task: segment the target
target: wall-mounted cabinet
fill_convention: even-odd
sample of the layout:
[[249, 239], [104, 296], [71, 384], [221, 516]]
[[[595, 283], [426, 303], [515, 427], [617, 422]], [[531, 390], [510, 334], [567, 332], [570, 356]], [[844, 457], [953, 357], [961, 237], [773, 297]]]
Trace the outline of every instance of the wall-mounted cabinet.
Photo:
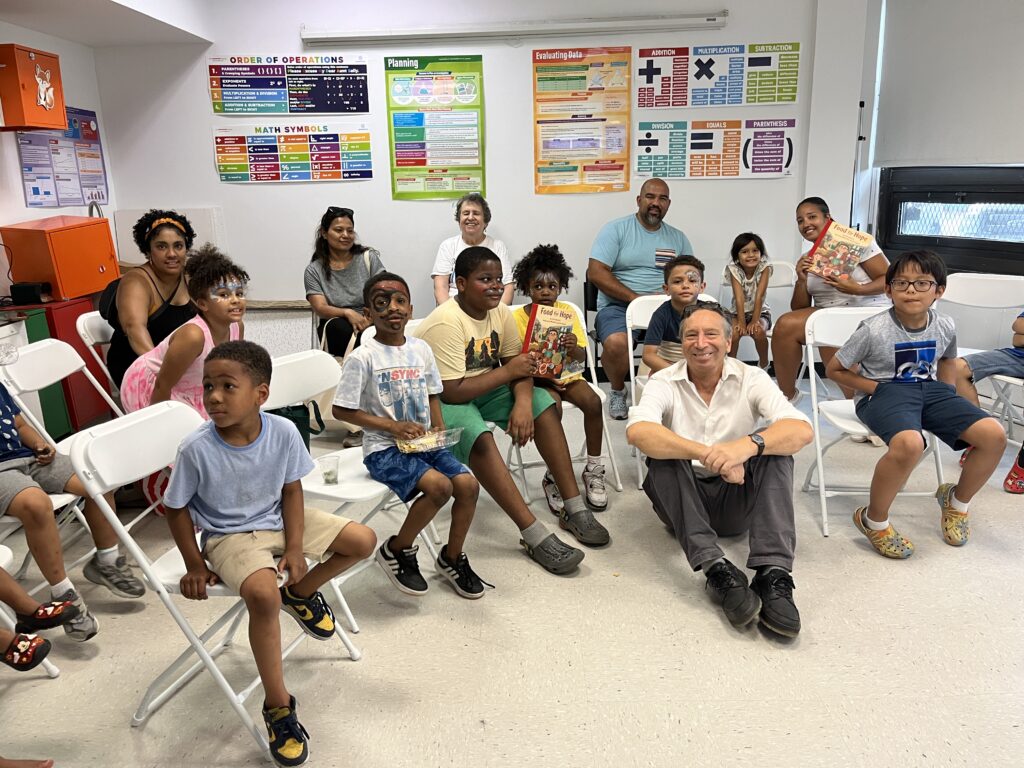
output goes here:
[[58, 55], [15, 44], [0, 44], [0, 130], [67, 129], [67, 122]]

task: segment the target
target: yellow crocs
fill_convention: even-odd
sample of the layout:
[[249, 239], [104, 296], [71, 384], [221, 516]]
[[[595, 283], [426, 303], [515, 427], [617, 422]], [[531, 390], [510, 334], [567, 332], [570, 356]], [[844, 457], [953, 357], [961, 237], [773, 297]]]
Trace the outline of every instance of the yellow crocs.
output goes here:
[[877, 531], [867, 528], [863, 521], [863, 516], [866, 512], [867, 507], [861, 507], [856, 510], [853, 517], [855, 525], [866, 537], [874, 549], [883, 556], [892, 559], [907, 559], [914, 553], [914, 546], [910, 541], [896, 531], [891, 524], [883, 531]]
[[941, 526], [943, 537], [946, 543], [952, 546], [962, 546], [967, 543], [970, 533], [970, 528], [968, 518], [968, 513], [958, 511], [951, 504], [952, 495], [956, 487], [954, 483], [945, 483], [940, 485], [935, 494], [941, 511]]

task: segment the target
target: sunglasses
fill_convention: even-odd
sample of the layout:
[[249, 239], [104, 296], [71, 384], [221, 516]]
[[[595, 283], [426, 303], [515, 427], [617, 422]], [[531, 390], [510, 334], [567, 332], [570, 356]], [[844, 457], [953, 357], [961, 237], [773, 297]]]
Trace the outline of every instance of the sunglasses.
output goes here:
[[354, 214], [353, 208], [339, 207], [331, 206], [327, 208], [326, 213], [327, 214], [333, 217], [342, 216], [352, 218]]
[[725, 313], [721, 305], [715, 301], [698, 300], [686, 306], [681, 313], [681, 318], [686, 319], [698, 310], [710, 310], [724, 317]]

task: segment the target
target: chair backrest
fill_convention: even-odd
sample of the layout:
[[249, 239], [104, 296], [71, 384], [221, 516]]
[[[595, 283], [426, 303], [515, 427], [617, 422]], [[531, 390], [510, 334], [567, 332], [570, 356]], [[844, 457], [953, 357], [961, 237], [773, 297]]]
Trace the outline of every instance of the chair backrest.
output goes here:
[[654, 313], [663, 303], [670, 298], [666, 295], [648, 295], [640, 296], [629, 303], [626, 309], [626, 321], [627, 331], [646, 329]]
[[76, 320], [76, 330], [82, 341], [108, 380], [112, 388], [116, 391], [117, 387], [111, 376], [103, 358], [99, 352], [98, 347], [109, 345], [113, 334], [113, 328], [101, 315], [98, 311], [92, 311], [78, 316]]
[[806, 347], [820, 346], [840, 347], [848, 340], [862, 321], [882, 312], [887, 311], [887, 307], [873, 306], [869, 307], [845, 307], [820, 309], [809, 315], [805, 324]]
[[936, 304], [936, 309], [952, 318], [956, 325], [958, 347], [977, 349], [993, 349], [1012, 346], [1012, 324], [1024, 303], [1024, 276], [965, 273], [956, 273], [948, 276], [946, 292]]
[[796, 283], [796, 273], [795, 266], [789, 262], [781, 261], [769, 261], [769, 264], [772, 268], [772, 275], [769, 277], [768, 288], [792, 288]]
[[262, 408], [266, 410], [278, 408], [297, 403], [304, 403], [314, 399], [322, 393], [336, 388], [341, 376], [341, 369], [334, 357], [320, 350], [305, 350], [272, 359], [273, 367], [269, 398]]

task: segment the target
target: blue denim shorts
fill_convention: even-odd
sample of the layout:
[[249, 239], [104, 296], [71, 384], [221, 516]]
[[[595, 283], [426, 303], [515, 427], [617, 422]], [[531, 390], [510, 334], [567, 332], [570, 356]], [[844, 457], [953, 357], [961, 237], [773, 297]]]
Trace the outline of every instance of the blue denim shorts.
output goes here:
[[971, 370], [972, 378], [975, 383], [994, 375], [1003, 375], [1018, 378], [1024, 378], [1024, 357], [1018, 356], [1008, 349], [997, 349], [968, 355], [963, 358]]
[[402, 453], [396, 446], [372, 453], [364, 457], [364, 463], [372, 479], [385, 485], [390, 489], [405, 503], [421, 493], [417, 488], [418, 481], [428, 470], [434, 469], [450, 479], [471, 471], [447, 449], [418, 453]]
[[[613, 334], [626, 332], [626, 311], [627, 305], [612, 303], [599, 310], [595, 318], [595, 330], [599, 340], [603, 343], [607, 337]], [[642, 337], [642, 331], [634, 330], [633, 335], [634, 345], [638, 345]]]
[[951, 385], [937, 381], [914, 382], [881, 382], [873, 394], [862, 398], [855, 405], [857, 417], [887, 444], [898, 432], [910, 430], [919, 432], [928, 431], [955, 450], [961, 450], [969, 445], [958, 438], [970, 427], [989, 415], [959, 395]]

